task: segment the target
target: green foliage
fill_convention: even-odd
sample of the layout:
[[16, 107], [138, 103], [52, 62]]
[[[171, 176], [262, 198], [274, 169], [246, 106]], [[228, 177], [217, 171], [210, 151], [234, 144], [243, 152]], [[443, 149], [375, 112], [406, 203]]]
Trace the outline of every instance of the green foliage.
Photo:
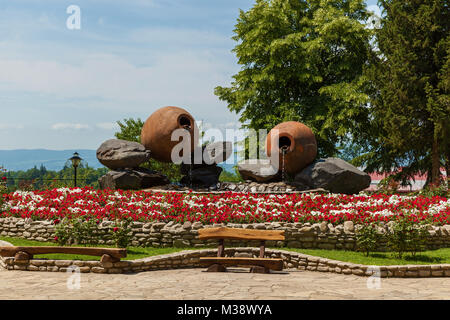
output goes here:
[[222, 182], [235, 182], [235, 183], [244, 181], [240, 175], [240, 174], [237, 169], [237, 167], [234, 167], [235, 173], [233, 173], [223, 170], [220, 176], [219, 177], [219, 181]]
[[363, 0], [336, 0], [332, 1], [314, 0], [307, 1], [289, 0], [260, 0], [247, 12], [241, 11], [234, 31], [235, 35], [233, 39], [238, 42], [234, 50], [242, 70], [234, 76], [230, 87], [217, 87], [214, 92], [220, 99], [227, 102], [229, 110], [241, 114], [240, 121], [250, 128], [269, 130], [282, 121], [300, 121], [311, 127], [318, 140], [319, 156], [334, 156], [338, 151], [335, 144], [349, 139], [349, 133], [357, 134], [366, 128], [368, 117], [368, 96], [364, 93], [365, 81], [363, 71], [371, 51], [369, 41], [373, 32], [365, 26], [365, 22], [370, 17]]
[[441, 185], [437, 186], [430, 184], [418, 192], [411, 193], [413, 194], [410, 195], [417, 195], [425, 197], [431, 197], [438, 196], [443, 197], [450, 198], [450, 189], [448, 189], [448, 185], [444, 184], [439, 184]]
[[403, 182], [417, 173], [428, 173], [428, 177], [440, 167], [442, 162], [447, 161], [446, 168], [450, 169], [449, 163], [450, 157], [450, 110], [449, 87], [450, 35], [449, 31], [450, 9], [446, 1], [438, 0], [382, 0], [378, 2], [383, 9], [383, 17], [379, 28], [376, 32], [376, 44], [378, 52], [366, 70], [366, 77], [370, 79], [371, 117], [371, 126], [359, 136], [359, 144], [368, 146], [367, 152], [355, 160], [355, 164], [367, 166], [366, 171], [389, 171], [403, 167], [397, 178]]
[[[74, 187], [74, 171], [72, 167], [66, 165], [61, 171], [53, 171], [47, 170], [43, 165], [38, 169], [37, 167], [24, 171], [10, 171], [6, 173], [8, 191], [12, 191], [18, 189], [26, 191], [48, 189], [64, 187]], [[78, 167], [77, 178], [77, 186], [82, 187], [89, 186], [95, 188], [99, 188], [98, 179], [102, 176], [107, 173], [108, 169], [104, 168], [95, 169], [84, 164], [82, 164]]]
[[129, 245], [131, 241], [132, 235], [131, 228], [130, 226], [132, 222], [132, 218], [126, 218], [128, 219], [117, 220], [114, 224], [112, 230], [112, 238], [115, 244], [118, 248], [127, 248]]
[[[119, 139], [141, 143], [140, 138], [142, 129], [144, 122], [140, 118], [136, 119], [128, 118], [130, 119], [124, 119], [123, 122], [119, 121], [117, 122], [120, 128], [120, 131], [115, 133], [115, 137]], [[172, 163], [168, 163], [160, 162], [154, 159], [150, 159], [147, 163], [140, 165], [143, 167], [156, 171], [165, 175], [168, 177], [170, 181], [180, 181], [182, 177], [181, 170], [181, 166]]]
[[1, 165], [0, 167], [0, 210], [3, 205], [4, 201], [3, 195], [7, 193], [7, 179], [5, 174], [7, 171]]
[[116, 121], [120, 128], [120, 131], [115, 133], [115, 137], [118, 139], [137, 142], [140, 143], [141, 132], [143, 127], [144, 123], [140, 118], [136, 119], [136, 120], [131, 118], [127, 119], [124, 119], [123, 122], [119, 121]]
[[417, 252], [424, 250], [426, 241], [427, 230], [423, 224], [419, 224], [416, 222], [411, 221], [401, 216], [398, 220], [393, 223], [388, 229], [387, 236], [388, 244], [392, 251], [394, 251], [397, 258], [402, 259], [404, 252], [411, 252], [412, 256], [415, 256]]
[[90, 245], [98, 243], [98, 238], [96, 235], [97, 225], [96, 221], [92, 219], [74, 218], [65, 218], [55, 226], [55, 241], [62, 245], [74, 244], [79, 245]]
[[98, 231], [98, 221], [93, 219], [73, 218], [65, 218], [61, 221], [56, 220], [55, 233], [55, 241], [60, 245], [94, 245], [98, 244], [100, 240], [112, 239], [117, 247], [124, 248], [129, 246], [132, 236], [131, 224], [133, 220], [129, 218], [115, 221], [113, 225], [108, 230], [108, 234], [102, 237]]
[[380, 240], [381, 236], [378, 232], [376, 224], [372, 223], [365, 223], [357, 229], [356, 236], [357, 246], [360, 251], [364, 252], [367, 257], [369, 256], [369, 253], [375, 251]]
[[396, 180], [396, 176], [394, 175], [390, 175], [385, 178], [382, 179], [378, 185], [377, 193], [388, 194], [395, 194], [397, 193], [400, 186], [400, 183]]

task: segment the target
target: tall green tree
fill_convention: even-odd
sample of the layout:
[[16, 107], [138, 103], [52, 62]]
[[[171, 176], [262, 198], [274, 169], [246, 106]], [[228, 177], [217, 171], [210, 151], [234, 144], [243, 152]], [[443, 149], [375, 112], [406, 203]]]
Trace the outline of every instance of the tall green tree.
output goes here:
[[371, 52], [370, 40], [372, 36], [372, 30], [365, 25], [370, 16], [363, 0], [257, 0], [255, 5], [247, 12], [241, 11], [234, 31], [235, 35], [233, 39], [238, 42], [234, 50], [242, 69], [234, 76], [230, 87], [217, 87], [214, 92], [220, 99], [227, 102], [229, 110], [240, 114], [240, 119], [244, 126], [255, 129], [270, 129], [282, 121], [300, 121], [311, 127], [317, 138], [320, 156], [329, 156], [338, 154], [337, 144], [351, 139], [352, 135], [364, 130], [368, 121], [368, 96], [364, 92], [366, 82], [362, 72]]
[[357, 162], [366, 164], [369, 171], [404, 168], [398, 176], [404, 181], [416, 173], [428, 173], [429, 180], [439, 185], [440, 167], [445, 160], [448, 174], [449, 172], [450, 138], [449, 134], [450, 118], [449, 79], [450, 41], [449, 27], [450, 23], [449, 4], [447, 0], [383, 0], [378, 2], [383, 11], [380, 28], [376, 33], [376, 42], [379, 52], [367, 74], [372, 83], [371, 100], [371, 110], [372, 130], [359, 137], [371, 142], [370, 152], [360, 157]]
[[[115, 133], [115, 137], [119, 139], [141, 143], [140, 139], [141, 135], [142, 128], [145, 123], [139, 118], [135, 119], [129, 118], [122, 121], [118, 121], [117, 124], [119, 125], [120, 131]], [[180, 181], [181, 177], [182, 177], [180, 164], [178, 165], [171, 163], [163, 163], [151, 158], [147, 163], [143, 165], [143, 166], [161, 173], [165, 175], [172, 181]]]

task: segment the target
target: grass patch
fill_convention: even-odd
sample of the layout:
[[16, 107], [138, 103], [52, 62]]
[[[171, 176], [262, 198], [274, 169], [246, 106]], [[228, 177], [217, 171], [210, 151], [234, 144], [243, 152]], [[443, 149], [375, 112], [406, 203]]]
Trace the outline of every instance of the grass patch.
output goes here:
[[[152, 256], [161, 255], [166, 254], [173, 253], [185, 250], [196, 250], [199, 248], [179, 248], [169, 247], [165, 248], [145, 247], [128, 247], [127, 250], [127, 257], [122, 260], [134, 260]], [[65, 254], [46, 254], [44, 255], [36, 255], [33, 257], [41, 259], [42, 258], [58, 260], [100, 260], [100, 257], [94, 256], [81, 255]], [[0, 240], [6, 241], [16, 246], [58, 246], [58, 244], [51, 242], [41, 242], [37, 241], [18, 238], [0, 237]], [[94, 247], [115, 248], [114, 246], [102, 245], [89, 245], [88, 247]]]
[[345, 262], [349, 262], [357, 264], [372, 265], [401, 265], [414, 264], [418, 265], [439, 264], [450, 264], [450, 248], [444, 248], [436, 250], [425, 251], [417, 253], [415, 257], [406, 254], [403, 259], [395, 258], [393, 252], [375, 252], [366, 257], [364, 253], [351, 251], [337, 250], [313, 249], [281, 248], [284, 250], [293, 251], [306, 254]]
[[[358, 264], [371, 265], [398, 265], [415, 264], [419, 265], [440, 264], [450, 264], [450, 248], [445, 248], [436, 250], [420, 252], [414, 257], [407, 255], [402, 259], [395, 258], [391, 252], [379, 252], [371, 253], [368, 258], [361, 252], [340, 250], [310, 249], [284, 248], [272, 248], [297, 252], [319, 257]], [[127, 250], [127, 257], [123, 260], [133, 260], [153, 256], [173, 253], [185, 250], [198, 250], [201, 248], [195, 248], [191, 247], [181, 248], [169, 247], [165, 248], [145, 247], [129, 247]], [[59, 260], [99, 260], [101, 257], [79, 255], [61, 254], [47, 254], [45, 255], [35, 255], [36, 258], [43, 258]], [[52, 242], [42, 242], [18, 238], [0, 237], [0, 239], [11, 243], [16, 246], [57, 246], [57, 244]], [[114, 248], [114, 246], [103, 245], [98, 247]]]

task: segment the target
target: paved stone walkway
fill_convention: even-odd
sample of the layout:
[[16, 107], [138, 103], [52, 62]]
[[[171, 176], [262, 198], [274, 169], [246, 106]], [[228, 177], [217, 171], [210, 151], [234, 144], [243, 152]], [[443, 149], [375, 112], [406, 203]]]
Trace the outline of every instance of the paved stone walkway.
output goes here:
[[232, 272], [222, 273], [207, 273], [200, 269], [188, 269], [146, 272], [128, 275], [91, 274], [81, 274], [80, 289], [69, 290], [66, 285], [70, 275], [65, 273], [10, 271], [0, 269], [0, 299], [167, 299], [211, 299], [215, 300], [224, 299], [274, 299], [450, 299], [450, 278], [381, 279], [381, 289], [367, 289], [367, 282], [368, 278], [356, 276], [293, 270], [288, 273], [268, 274], [248, 274], [245, 269], [232, 269]]

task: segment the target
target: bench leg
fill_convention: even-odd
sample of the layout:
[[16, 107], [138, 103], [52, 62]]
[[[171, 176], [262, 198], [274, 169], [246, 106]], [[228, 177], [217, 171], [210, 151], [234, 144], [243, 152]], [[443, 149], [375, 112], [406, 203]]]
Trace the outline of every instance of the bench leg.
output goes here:
[[270, 269], [265, 267], [259, 266], [255, 266], [250, 269], [251, 274], [252, 273], [270, 273]]
[[120, 260], [120, 259], [114, 257], [107, 254], [103, 254], [100, 260], [101, 263], [105, 263], [110, 262], [112, 263], [121, 261]]
[[27, 253], [27, 252], [20, 251], [16, 253], [14, 257], [15, 261], [27, 261], [31, 259], [33, 259], [33, 255]]
[[205, 271], [210, 272], [226, 272], [227, 270], [223, 265], [219, 264], [214, 264], [210, 266], [209, 266], [207, 270]]

